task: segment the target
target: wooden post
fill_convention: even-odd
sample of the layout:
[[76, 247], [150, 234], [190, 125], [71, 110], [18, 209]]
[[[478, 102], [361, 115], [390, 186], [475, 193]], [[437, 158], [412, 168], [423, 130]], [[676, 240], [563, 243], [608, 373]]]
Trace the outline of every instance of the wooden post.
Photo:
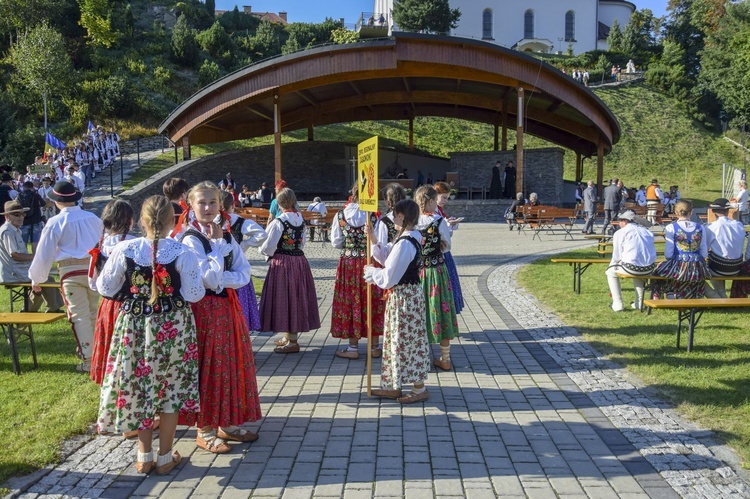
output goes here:
[[576, 152], [576, 164], [575, 179], [576, 183], [581, 181], [583, 176], [582, 161], [582, 156], [580, 152]]
[[498, 151], [499, 149], [499, 126], [496, 122], [494, 125], [494, 151]]
[[412, 115], [409, 118], [409, 132], [408, 130], [409, 138], [409, 150], [413, 152], [414, 146], [413, 127], [413, 123], [414, 119]]
[[274, 105], [273, 109], [274, 113], [274, 154], [275, 180], [277, 181], [283, 179], [282, 170], [282, 159], [281, 136], [281, 116], [279, 96], [277, 93], [274, 97]]
[[522, 87], [518, 87], [517, 128], [517, 136], [516, 141], [517, 145], [516, 156], [516, 192], [522, 192], [526, 197], [526, 193], [524, 189], [524, 171], [523, 144], [524, 122], [524, 91]]
[[[368, 283], [367, 286], [367, 366], [367, 394], [370, 398], [372, 390], [372, 285]], [[366, 264], [369, 265], [371, 261], [371, 250], [370, 235], [368, 230], [366, 245], [367, 243], [366, 254]], [[372, 230], [370, 212], [365, 212], [367, 216], [367, 227]]]
[[183, 154], [183, 160], [190, 160], [191, 158], [191, 151], [189, 138], [187, 135], [182, 138]]
[[604, 146], [601, 140], [598, 145], [597, 160], [597, 192], [598, 198], [602, 199], [603, 189], [603, 181], [604, 183], [603, 174], [603, 168]]
[[503, 99], [502, 118], [502, 127], [501, 144], [501, 148], [503, 151], [507, 151], [507, 135], [508, 119], [508, 115], [509, 97], [507, 92]]
[[314, 141], [314, 131], [312, 123], [311, 122], [308, 126], [307, 135], [307, 140], [310, 141]]

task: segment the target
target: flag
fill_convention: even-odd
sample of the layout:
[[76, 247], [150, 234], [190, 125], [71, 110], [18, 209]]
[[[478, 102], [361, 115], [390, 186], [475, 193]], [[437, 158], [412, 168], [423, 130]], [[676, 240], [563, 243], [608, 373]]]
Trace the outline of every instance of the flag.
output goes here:
[[91, 132], [96, 129], [94, 125], [89, 119], [87, 129], [88, 132]]
[[47, 132], [45, 138], [44, 157], [54, 154], [58, 149], [64, 149], [66, 146], [66, 144], [51, 134], [52, 133]]

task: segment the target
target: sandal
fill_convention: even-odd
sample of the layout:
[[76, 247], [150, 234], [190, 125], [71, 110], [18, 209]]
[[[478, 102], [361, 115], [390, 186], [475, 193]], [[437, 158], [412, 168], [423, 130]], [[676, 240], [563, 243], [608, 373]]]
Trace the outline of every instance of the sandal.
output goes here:
[[233, 432], [228, 432], [220, 427], [217, 432], [217, 436], [221, 439], [226, 440], [230, 440], [240, 442], [253, 442], [259, 439], [258, 434], [241, 428], [239, 428]]
[[75, 368], [77, 372], [86, 373], [90, 373], [91, 369], [91, 362], [90, 360], [88, 361], [82, 361], [81, 363], [77, 364]]
[[202, 449], [215, 454], [223, 454], [231, 451], [232, 447], [223, 440], [217, 436], [216, 432], [213, 431], [205, 437], [201, 437], [200, 434], [196, 437], [196, 445]]
[[160, 466], [156, 466], [156, 474], [161, 475], [165, 475], [169, 473], [181, 462], [182, 458], [180, 454], [175, 450], [172, 454], [172, 461], [166, 464]]
[[296, 353], [300, 352], [300, 347], [298, 343], [291, 343], [291, 342], [284, 345], [280, 345], [274, 348], [274, 352], [284, 354], [292, 353]]
[[351, 351], [347, 348], [341, 350], [337, 350], [335, 354], [336, 357], [343, 358], [351, 360], [356, 360], [360, 357], [358, 351]]
[[436, 358], [434, 359], [433, 360], [433, 364], [440, 369], [444, 371], [450, 371], [452, 366], [451, 365], [450, 361], [445, 361], [441, 359]]
[[140, 474], [148, 474], [156, 467], [156, 463], [153, 458], [154, 457], [153, 450], [146, 453], [139, 453], [139, 460], [141, 457], [145, 459], [144, 461], [138, 460], [135, 465], [136, 470]]
[[393, 399], [399, 399], [402, 395], [402, 390], [398, 389], [372, 389], [371, 392], [373, 396], [375, 396]]
[[371, 352], [371, 357], [374, 358], [380, 358], [382, 355], [382, 348], [373, 348]]
[[426, 400], [429, 396], [429, 392], [425, 389], [422, 393], [416, 393], [412, 391], [406, 395], [398, 398], [397, 401], [403, 404], [407, 404], [414, 403]]
[[282, 347], [288, 345], [290, 342], [288, 338], [284, 337], [282, 339], [274, 341], [275, 345]]

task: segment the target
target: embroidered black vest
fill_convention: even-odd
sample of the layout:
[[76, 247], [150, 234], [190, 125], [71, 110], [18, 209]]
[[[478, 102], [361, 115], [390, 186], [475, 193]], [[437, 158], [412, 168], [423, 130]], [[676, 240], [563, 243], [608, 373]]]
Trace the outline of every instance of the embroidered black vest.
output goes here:
[[241, 243], [243, 239], [242, 228], [244, 220], [241, 216], [230, 226], [230, 231], [232, 235], [237, 242], [237, 243]]
[[439, 230], [439, 226], [442, 218], [439, 218], [432, 222], [424, 229], [420, 231], [422, 235], [422, 268], [434, 267], [446, 263], [441, 248], [441, 235]]
[[396, 237], [398, 231], [397, 230], [394, 222], [389, 218], [389, 217], [385, 216], [381, 218], [381, 222], [385, 225], [387, 229], [388, 239], [388, 243], [392, 242]]
[[422, 249], [420, 243], [410, 236], [401, 236], [396, 241], [406, 240], [412, 244], [416, 250], [416, 253], [406, 270], [404, 274], [399, 281], [397, 285], [408, 284], [420, 284], [420, 279], [419, 272], [421, 265], [421, 253]]
[[[342, 209], [337, 215], [339, 225], [345, 237], [343, 249], [341, 251], [341, 256], [351, 258], [366, 258], [367, 252], [367, 238], [364, 231], [364, 226], [358, 227], [351, 226], [346, 219]], [[377, 215], [371, 211], [368, 215], [373, 226], [377, 221]]]
[[283, 232], [277, 244], [276, 254], [281, 254], [297, 256], [305, 254], [301, 248], [304, 229], [305, 229], [304, 224], [299, 226], [293, 226], [288, 220], [280, 220], [283, 226]]
[[180, 275], [176, 268], [176, 259], [170, 263], [162, 265], [166, 270], [168, 275], [162, 278], [159, 288], [159, 298], [152, 306], [149, 302], [151, 295], [151, 287], [153, 276], [153, 269], [149, 266], [141, 266], [131, 259], [126, 257], [125, 282], [113, 299], [122, 298], [122, 311], [136, 316], [157, 314], [169, 312], [175, 308], [184, 308], [188, 304], [181, 296], [179, 292], [181, 285]]

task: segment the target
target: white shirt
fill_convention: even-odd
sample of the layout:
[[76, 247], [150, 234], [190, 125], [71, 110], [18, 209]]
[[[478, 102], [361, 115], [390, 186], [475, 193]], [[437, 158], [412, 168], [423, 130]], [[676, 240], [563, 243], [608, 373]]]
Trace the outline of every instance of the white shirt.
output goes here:
[[741, 189], [738, 194], [737, 201], [737, 210], [743, 213], [748, 211], [748, 193], [747, 189]]
[[88, 251], [92, 249], [98, 242], [103, 229], [102, 221], [95, 215], [82, 209], [78, 206], [64, 207], [61, 212], [48, 220], [42, 231], [37, 249], [29, 271], [29, 276], [33, 284], [46, 283], [53, 262], [68, 259], [83, 259], [89, 257]]
[[78, 177], [75, 173], [65, 175], [64, 179], [74, 185], [74, 186], [79, 192], [83, 193], [85, 189], [85, 182]]
[[[101, 256], [108, 257], [119, 243], [134, 239], [134, 235], [127, 234], [123, 240], [122, 234], [115, 234], [113, 235], [107, 234], [103, 239], [99, 248]], [[95, 268], [92, 275], [89, 275], [89, 285], [90, 289], [97, 291], [96, 283], [99, 273]]]
[[730, 259], [737, 259], [742, 258], [745, 239], [744, 225], [738, 221], [730, 219], [724, 215], [716, 218], [714, 222], [705, 226], [708, 249], [720, 257]]
[[[242, 224], [241, 231], [243, 238], [240, 244], [240, 246], [244, 252], [246, 250], [250, 247], [258, 247], [261, 243], [267, 239], [267, 232], [258, 224], [254, 220], [244, 219]], [[230, 224], [233, 225], [241, 217], [235, 213], [230, 213]]]
[[645, 191], [641, 189], [640, 189], [636, 191], [635, 198], [636, 203], [640, 206], [645, 206], [647, 205], [647, 201]]
[[308, 206], [306, 211], [311, 212], [316, 212], [320, 213], [323, 218], [327, 213], [327, 209], [324, 203], [322, 202], [315, 202], [317, 203], [312, 203]]
[[[665, 252], [664, 254], [666, 259], [671, 259], [675, 253], [675, 246], [674, 239], [675, 233], [673, 224], [670, 224], [665, 227]], [[690, 221], [680, 220], [675, 222], [687, 232], [692, 232], [696, 230], [697, 223]], [[706, 259], [708, 254], [707, 237], [704, 229], [704, 237], [702, 237], [699, 248], [699, 253], [700, 257]]]
[[[151, 267], [153, 254], [152, 240], [145, 238], [135, 238], [123, 242], [115, 247], [96, 281], [96, 287], [103, 296], [114, 296], [122, 287], [125, 282], [127, 265], [126, 257], [131, 259], [143, 267]], [[197, 302], [205, 296], [205, 289], [198, 271], [199, 266], [197, 256], [181, 243], [171, 239], [160, 239], [157, 247], [156, 262], [165, 265], [174, 261], [176, 270], [180, 273], [180, 286], [179, 293], [187, 302]]]
[[[297, 212], [284, 212], [277, 218], [273, 219], [267, 228], [267, 237], [259, 249], [259, 253], [271, 258], [276, 252], [278, 243], [283, 233], [284, 229], [282, 221], [287, 221], [293, 226], [299, 226], [304, 224], [304, 220], [301, 214]], [[304, 249], [306, 239], [305, 230], [302, 230], [302, 242], [299, 249]]]
[[[204, 287], [217, 293], [226, 288], [237, 289], [247, 284], [251, 278], [251, 267], [240, 247], [233, 237], [229, 243], [222, 238], [216, 239], [210, 239], [211, 250], [207, 255], [204, 250], [202, 242], [195, 236], [188, 235], [182, 239], [182, 243], [191, 249], [198, 257], [198, 268]], [[224, 256], [231, 252], [233, 253], [233, 264], [231, 269], [224, 269]], [[205, 232], [205, 226], [201, 225], [201, 230]]]
[[[401, 240], [394, 243], [389, 243], [384, 246], [378, 245], [372, 245], [372, 255], [379, 262], [384, 265], [384, 268], [367, 267], [372, 278], [374, 284], [383, 289], [388, 289], [398, 284], [416, 254], [416, 249], [412, 243], [406, 240]], [[404, 236], [412, 236], [418, 243], [421, 239], [420, 231], [412, 230], [401, 235]]]
[[[355, 227], [362, 227], [366, 225], [369, 213], [359, 209], [359, 205], [356, 203], [348, 203], [342, 211], [345, 218], [350, 226]], [[339, 225], [339, 217], [342, 215], [338, 215], [334, 220], [331, 226], [331, 243], [334, 248], [338, 249], [342, 249], [344, 245], [345, 239], [344, 233]]]
[[638, 266], [647, 266], [655, 263], [657, 257], [656, 252], [653, 233], [647, 229], [635, 223], [630, 222], [624, 227], [614, 233], [612, 241], [613, 243], [613, 251], [610, 266], [625, 263]]
[[420, 215], [416, 228], [416, 229], [420, 231], [426, 228], [434, 221], [440, 219], [439, 230], [443, 244], [441, 249], [443, 253], [449, 252], [451, 249], [451, 231], [447, 223], [443, 217], [437, 213], [430, 215]]
[[37, 192], [40, 196], [45, 202], [45, 203], [49, 201], [48, 194], [53, 191], [53, 187], [51, 184], [50, 186], [46, 188], [43, 185], [38, 188]]

